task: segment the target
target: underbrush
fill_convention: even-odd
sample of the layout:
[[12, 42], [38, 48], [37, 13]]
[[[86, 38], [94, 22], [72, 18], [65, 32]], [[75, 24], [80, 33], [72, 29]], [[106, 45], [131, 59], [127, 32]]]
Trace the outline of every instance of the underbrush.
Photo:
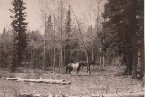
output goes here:
[[[31, 94], [36, 94], [49, 95], [50, 93], [54, 95], [58, 95], [65, 94], [63, 95], [81, 96], [90, 95], [99, 93], [100, 94], [108, 93], [115, 94], [116, 92], [119, 93], [130, 93], [130, 92], [134, 93], [143, 91], [143, 87], [141, 85], [141, 81], [139, 80], [131, 79], [131, 76], [121, 76], [123, 75], [116, 76], [116, 74], [121, 73], [124, 69], [124, 67], [112, 66], [107, 66], [103, 69], [106, 71], [102, 71], [98, 69], [100, 68], [94, 68], [89, 77], [89, 75], [86, 71], [86, 68], [84, 68], [79, 72], [79, 76], [76, 75], [76, 71], [73, 71], [71, 76], [68, 74], [64, 74], [64, 72], [65, 68], [62, 68], [63, 71], [58, 72], [59, 67], [58, 69], [57, 67], [55, 71], [45, 71], [38, 69], [30, 69], [24, 70], [23, 68], [23, 73], [9, 73], [8, 71], [4, 70], [0, 70], [0, 75], [3, 77], [14, 77], [32, 79], [37, 79], [41, 78], [50, 79], [64, 79], [72, 82], [71, 83], [70, 85], [46, 84], [48, 83], [34, 83], [30, 82], [26, 83], [27, 82], [21, 82], [9, 81], [2, 79], [0, 79], [0, 92], [0, 97], [4, 97], [4, 93], [5, 92], [1, 92], [2, 90], [6, 91], [5, 95], [6, 94], [11, 94], [10, 90], [9, 89], [13, 90], [14, 87], [16, 92], [17, 91], [15, 94], [26, 94], [24, 93]], [[8, 96], [6, 95], [5, 97], [14, 97], [15, 96]]]

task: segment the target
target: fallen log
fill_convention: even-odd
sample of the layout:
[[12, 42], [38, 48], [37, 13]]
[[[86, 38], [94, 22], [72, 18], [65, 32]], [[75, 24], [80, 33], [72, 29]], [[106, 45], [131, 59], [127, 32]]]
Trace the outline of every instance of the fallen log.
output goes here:
[[28, 82], [41, 83], [46, 83], [55, 84], [59, 84], [64, 85], [69, 84], [72, 82], [70, 81], [69, 81], [62, 79], [57, 80], [59, 79], [28, 79], [14, 78], [4, 78], [7, 80], [13, 80], [19, 82]]
[[15, 80], [15, 81], [19, 78], [3, 78], [6, 80]]

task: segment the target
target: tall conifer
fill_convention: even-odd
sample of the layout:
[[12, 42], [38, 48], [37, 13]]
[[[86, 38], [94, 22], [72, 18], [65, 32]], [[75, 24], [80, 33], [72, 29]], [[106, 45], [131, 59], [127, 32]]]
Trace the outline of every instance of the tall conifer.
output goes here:
[[22, 1], [24, 0], [14, 0], [10, 3], [13, 5], [13, 9], [10, 9], [10, 10], [14, 15], [10, 17], [13, 19], [13, 20], [11, 24], [13, 28], [14, 42], [14, 50], [12, 65], [13, 63], [12, 68], [12, 69], [16, 69], [16, 67], [21, 66], [22, 60], [23, 62], [24, 54], [27, 44], [26, 39], [26, 34], [27, 28], [26, 30], [27, 24], [25, 20], [26, 20], [26, 14], [25, 9], [27, 8], [23, 6], [26, 4]]

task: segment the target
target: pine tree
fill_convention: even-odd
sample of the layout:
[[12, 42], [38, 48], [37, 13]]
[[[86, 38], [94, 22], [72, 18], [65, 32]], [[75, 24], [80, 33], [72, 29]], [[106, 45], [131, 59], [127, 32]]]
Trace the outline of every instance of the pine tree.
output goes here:
[[52, 61], [52, 53], [51, 49], [52, 45], [52, 40], [53, 36], [52, 38], [53, 30], [53, 28], [51, 15], [49, 15], [46, 25], [45, 37], [46, 43], [45, 41], [46, 49], [46, 64], [47, 64], [51, 65]]
[[26, 13], [25, 11], [26, 7], [24, 7], [25, 2], [24, 4], [23, 0], [13, 0], [11, 4], [13, 5], [13, 9], [10, 9], [10, 11], [15, 15], [10, 17], [14, 20], [13, 21], [12, 23], [14, 38], [14, 50], [13, 59], [13, 63], [12, 61], [13, 67], [12, 65], [13, 69], [14, 69], [19, 66], [21, 66], [22, 60], [23, 62], [24, 53], [27, 45], [26, 38], [26, 30], [27, 32], [26, 26], [27, 28], [27, 23], [25, 22], [26, 18]]
[[140, 20], [139, 18], [140, 26], [139, 24], [140, 38], [141, 42], [140, 45], [141, 43], [140, 49], [141, 47], [141, 53], [140, 51], [141, 55], [140, 58], [141, 56], [141, 74], [143, 78], [144, 74], [144, 0], [139, 0], [141, 1], [138, 0], [138, 2], [139, 6], [138, 4], [139, 8], [140, 14], [139, 12]]
[[137, 68], [137, 46], [138, 40], [137, 35], [138, 25], [136, 17], [137, 4], [138, 0], [109, 0], [107, 4], [105, 6], [105, 11], [103, 15], [105, 22], [103, 23], [104, 33], [105, 31], [105, 36], [107, 36], [105, 40], [106, 44], [105, 42], [106, 47], [108, 47], [108, 52], [112, 54], [112, 52], [116, 55], [117, 55], [121, 56], [119, 55], [123, 54], [123, 59], [126, 66], [126, 70], [125, 70], [124, 74], [132, 74], [133, 78], [136, 78]]
[[136, 28], [136, 32], [138, 40], [137, 49], [138, 47], [138, 61], [137, 72], [141, 73], [140, 74], [140, 76], [138, 77], [143, 78], [144, 74], [144, 28], [143, 30], [144, 26], [144, 1], [142, 0], [135, 0], [135, 6], [136, 4], [135, 9], [135, 15], [136, 25], [137, 23]]
[[71, 30], [71, 16], [70, 7], [69, 5], [69, 10], [67, 12], [66, 25], [66, 33], [67, 37], [65, 41], [65, 65], [69, 64], [70, 62], [70, 54], [71, 56], [70, 49], [71, 49], [70, 44]]

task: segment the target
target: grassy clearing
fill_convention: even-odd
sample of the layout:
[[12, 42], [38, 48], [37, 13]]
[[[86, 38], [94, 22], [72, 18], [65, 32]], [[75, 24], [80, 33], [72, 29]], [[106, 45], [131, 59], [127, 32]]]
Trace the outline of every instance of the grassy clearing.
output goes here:
[[[67, 74], [62, 73], [62, 74], [57, 73], [48, 71], [42, 74], [41, 71], [36, 70], [36, 72], [19, 73], [13, 74], [12, 75], [17, 77], [24, 78], [46, 78], [51, 79], [49, 78], [56, 79], [64, 79], [72, 82], [70, 83], [72, 84], [68, 85], [50, 84], [44, 83], [18, 82], [13, 81], [9, 81], [2, 79], [0, 79], [0, 97], [15, 97], [11, 95], [15, 95], [18, 93], [32, 93], [36, 94], [49, 95], [50, 93], [54, 95], [59, 95], [62, 93], [66, 95], [70, 95], [77, 96], [81, 95], [82, 96], [96, 94], [100, 94], [109, 93], [113, 94], [118, 93], [130, 93], [130, 92], [134, 93], [143, 91], [143, 87], [141, 85], [141, 81], [133, 79], [131, 79], [131, 76], [116, 76], [116, 74], [121, 72], [124, 68], [124, 67], [111, 66], [107, 66], [106, 68], [105, 66], [105, 71], [101, 71], [97, 69], [94, 71], [91, 72], [93, 73], [89, 76], [87, 75], [85, 67], [79, 74], [81, 75], [77, 76], [76, 76], [74, 71], [71, 76]], [[5, 73], [1, 69], [1, 71], [0, 73], [4, 73], [6, 77], [7, 76], [10, 76], [11, 74], [7, 72]]]

